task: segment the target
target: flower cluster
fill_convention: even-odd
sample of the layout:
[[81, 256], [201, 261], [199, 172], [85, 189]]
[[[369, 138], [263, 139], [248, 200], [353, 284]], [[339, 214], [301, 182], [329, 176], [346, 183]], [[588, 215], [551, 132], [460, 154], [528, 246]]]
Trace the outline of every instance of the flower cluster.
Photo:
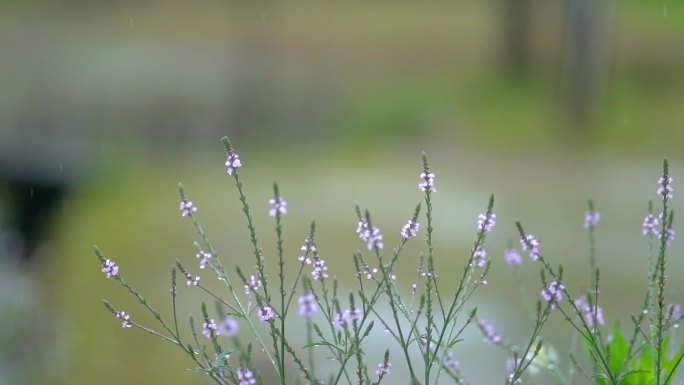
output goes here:
[[216, 330], [216, 335], [224, 335], [230, 337], [236, 336], [239, 330], [239, 322], [234, 318], [226, 315], [223, 319]]
[[182, 199], [180, 203], [180, 209], [183, 217], [189, 216], [193, 213], [197, 211], [197, 207], [193, 204], [193, 202], [186, 199]]
[[604, 325], [604, 320], [602, 310], [597, 304], [590, 304], [587, 300], [586, 296], [581, 296], [575, 300], [575, 305], [583, 314], [583, 316], [586, 321], [588, 326], [595, 332], [595, 324]]
[[522, 259], [518, 251], [519, 250], [512, 248], [514, 249], [509, 249], [505, 250], [504, 254], [504, 258], [506, 262], [509, 266], [516, 266], [521, 264], [522, 263]]
[[204, 250], [199, 250], [199, 251], [196, 255], [196, 257], [199, 261], [199, 265], [200, 269], [204, 269], [206, 265], [212, 257], [213, 256], [210, 252], [202, 251]]
[[313, 259], [308, 255], [314, 253], [318, 250], [317, 249], [314, 243], [313, 245], [313, 240], [309, 237], [308, 237], [304, 240], [304, 244], [300, 249], [303, 253], [298, 259], [299, 261], [304, 263], [307, 264], [311, 264]]
[[210, 319], [202, 323], [202, 325], [203, 329], [202, 334], [208, 338], [212, 338], [214, 336], [218, 334], [217, 331], [218, 327], [214, 319]]
[[460, 361], [456, 360], [455, 355], [452, 351], [448, 351], [445, 356], [444, 359], [444, 365], [449, 368], [453, 370], [459, 370], [460, 368]]
[[186, 272], [185, 275], [185, 276], [187, 280], [187, 286], [197, 286], [199, 285], [200, 277], [198, 276], [193, 277], [191, 274]]
[[375, 226], [370, 227], [368, 221], [364, 218], [360, 218], [358, 224], [356, 231], [360, 239], [366, 242], [368, 250], [372, 250], [377, 247], [378, 249], [382, 249], [384, 247], [383, 240], [383, 236], [379, 229]]
[[660, 234], [658, 228], [659, 223], [659, 219], [650, 212], [644, 219], [642, 226], [642, 235], [649, 235], [659, 236]]
[[593, 211], [588, 211], [585, 213], [584, 224], [584, 228], [586, 228], [595, 227], [598, 223], [600, 219], [601, 215], [598, 211], [591, 210]]
[[403, 226], [400, 233], [402, 237], [402, 238], [406, 239], [417, 236], [418, 230], [419, 232], [420, 225], [418, 222], [414, 221], [411, 219]]
[[542, 298], [547, 302], [552, 302], [552, 305], [561, 302], [563, 298], [562, 293], [565, 288], [563, 284], [556, 280], [554, 280], [549, 284], [548, 288], [542, 289], [541, 294]]
[[496, 214], [487, 211], [478, 215], [477, 227], [478, 231], [491, 232], [496, 224]]
[[363, 315], [360, 309], [355, 307], [351, 307], [342, 313], [336, 313], [334, 317], [334, 323], [337, 328], [341, 328], [347, 323], [361, 320]]
[[501, 343], [503, 339], [500, 335], [496, 334], [493, 325], [489, 323], [484, 319], [478, 318], [477, 321], [479, 327], [484, 337], [484, 342], [491, 345], [497, 345]]
[[246, 368], [239, 368], [236, 373], [237, 378], [239, 382], [238, 385], [256, 385], [256, 380], [254, 375], [252, 371]]
[[535, 238], [532, 234], [526, 234], [524, 238], [521, 238], [520, 242], [523, 250], [525, 251], [529, 250], [530, 258], [534, 261], [538, 260], [540, 256], [539, 247], [541, 242]]
[[430, 191], [431, 192], [437, 192], [434, 179], [436, 175], [427, 168], [425, 169], [420, 175], [421, 180], [418, 186], [421, 191], [426, 192]]
[[318, 310], [318, 307], [315, 295], [312, 293], [308, 293], [299, 297], [298, 301], [299, 307], [299, 315], [303, 316], [307, 318], [311, 318]]
[[244, 285], [246, 294], [250, 294], [251, 292], [255, 292], [262, 284], [261, 280], [259, 280], [256, 276], [252, 275], [251, 274], [250, 278], [246, 284]]
[[119, 268], [114, 262], [109, 259], [106, 259], [102, 264], [102, 270], [100, 270], [106, 274], [106, 278], [111, 278], [118, 275], [119, 269]]
[[130, 320], [130, 315], [124, 311], [120, 311], [115, 313], [116, 318], [122, 319], [122, 327], [124, 328], [128, 328], [132, 327], [132, 323]]
[[270, 307], [265, 305], [261, 305], [258, 310], [258, 317], [261, 322], [268, 322], [274, 319], [275, 319], [276, 315], [275, 311]]
[[376, 371], [376, 375], [379, 377], [383, 377], [390, 374], [390, 369], [391, 371], [392, 364], [386, 361], [383, 361], [378, 364]]
[[478, 267], [482, 268], [486, 266], [487, 262], [487, 253], [485, 249], [481, 246], [479, 246], [474, 250], [473, 255], [473, 260], [472, 264]]
[[240, 158], [234, 151], [230, 150], [227, 154], [227, 159], [225, 163], [227, 167], [227, 173], [228, 175], [232, 175], [235, 173], [237, 169], [242, 167], [242, 164]]
[[661, 177], [658, 181], [659, 187], [657, 190], [657, 194], [661, 196], [666, 200], [669, 200], [673, 199], [673, 195], [674, 189], [672, 185], [673, 181], [673, 177]]
[[313, 266], [313, 270], [311, 274], [313, 279], [316, 280], [321, 280], [325, 278], [328, 278], [327, 267], [325, 266], [325, 262], [324, 260], [317, 257], [314, 257]]
[[287, 214], [287, 202], [280, 196], [276, 196], [268, 200], [271, 207], [269, 211], [269, 216], [273, 217], [285, 215]]
[[682, 317], [682, 308], [680, 304], [669, 304], [666, 309], [665, 313], [666, 323], [669, 324], [674, 322], [673, 327], [678, 328], [679, 326], [679, 322]]

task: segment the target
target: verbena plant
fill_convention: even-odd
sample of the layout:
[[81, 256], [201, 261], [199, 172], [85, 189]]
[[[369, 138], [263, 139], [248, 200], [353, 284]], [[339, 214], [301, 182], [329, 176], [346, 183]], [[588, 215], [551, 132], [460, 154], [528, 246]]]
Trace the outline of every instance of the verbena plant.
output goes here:
[[[684, 346], [675, 343], [669, 334], [682, 318], [680, 305], [667, 305], [665, 300], [666, 254], [675, 234], [673, 227], [674, 213], [667, 207], [674, 193], [666, 161], [658, 185], [658, 209], [650, 202], [642, 231], [649, 241], [648, 288], [642, 308], [632, 319], [627, 339], [617, 325], [605, 327], [600, 302], [600, 276], [595, 257], [594, 230], [601, 216], [590, 201], [584, 224], [589, 236], [590, 289], [571, 294], [564, 279], [562, 266], [555, 268], [541, 253], [539, 240], [517, 223], [521, 247], [541, 268], [541, 294], [534, 307], [525, 295], [533, 326], [527, 343], [518, 345], [507, 342], [487, 321], [477, 317], [477, 308], [465, 306], [475, 291], [486, 284], [490, 263], [484, 244], [496, 223], [493, 195], [477, 220], [476, 235], [456, 287], [450, 294], [443, 291], [437, 271], [433, 241], [433, 196], [436, 192], [435, 177], [424, 154], [418, 188], [425, 195], [401, 230], [401, 241], [387, 254], [381, 232], [373, 223], [369, 211], [356, 207], [358, 219], [357, 233], [367, 250], [353, 252], [353, 264], [358, 288], [347, 294], [340, 293], [337, 279], [329, 276], [326, 265], [317, 247], [314, 222], [296, 260], [285, 259], [282, 222], [287, 213], [287, 203], [274, 182], [269, 214], [275, 220], [276, 256], [263, 255], [254, 224], [252, 209], [247, 200], [240, 177], [241, 161], [228, 138], [222, 138], [227, 155], [227, 173], [234, 181], [248, 227], [256, 270], [248, 273], [239, 268], [228, 271], [201, 225], [194, 205], [180, 184], [180, 214], [189, 219], [199, 236], [196, 255], [200, 270], [213, 272], [226, 288], [219, 293], [211, 290], [179, 260], [171, 270], [172, 316], [165, 318], [120, 274], [119, 267], [96, 247], [95, 251], [106, 277], [116, 280], [152, 314], [161, 327], [157, 330], [136, 322], [129, 314], [104, 301], [105, 306], [121, 321], [124, 328], [136, 327], [156, 336], [182, 350], [194, 363], [194, 370], [203, 373], [217, 384], [251, 385], [264, 382], [254, 362], [266, 360], [279, 384], [379, 384], [383, 382], [433, 385], [441, 381], [467, 384], [452, 349], [463, 340], [466, 327], [475, 326], [482, 332], [486, 343], [505, 349], [509, 354], [507, 384], [521, 384], [524, 372], [548, 371], [554, 382], [566, 385], [574, 383], [573, 373], [581, 373], [592, 383], [603, 385], [671, 384], [684, 355]], [[554, 312], [560, 314], [573, 330], [575, 343], [579, 339], [590, 368], [582, 368], [573, 347], [564, 368], [551, 345], [542, 341], [541, 330]], [[424, 219], [425, 252], [420, 255], [416, 278], [407, 295], [398, 288], [394, 269], [407, 243], [419, 234], [421, 213]], [[176, 304], [178, 272], [191, 290], [203, 290], [217, 306], [211, 313], [204, 302], [199, 305], [199, 319], [189, 316], [189, 332], [179, 330]], [[407, 380], [386, 380], [391, 371], [389, 347], [379, 363], [367, 360], [366, 347], [370, 335], [378, 330], [395, 342], [393, 361], [407, 367]], [[509, 246], [504, 258], [517, 274], [522, 258], [517, 249]], [[333, 359], [336, 369], [321, 369], [317, 355]], [[288, 338], [295, 327], [303, 327], [306, 341]], [[285, 263], [295, 263], [298, 269], [295, 277], [285, 277]], [[277, 279], [268, 278], [266, 261], [277, 264]], [[380, 313], [378, 307], [389, 305], [390, 316]], [[518, 287], [525, 293], [521, 280]]]

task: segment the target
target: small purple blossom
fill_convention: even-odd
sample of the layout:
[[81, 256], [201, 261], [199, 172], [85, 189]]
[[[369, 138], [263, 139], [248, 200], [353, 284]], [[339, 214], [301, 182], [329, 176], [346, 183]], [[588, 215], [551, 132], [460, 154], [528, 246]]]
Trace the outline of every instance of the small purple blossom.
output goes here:
[[519, 265], [522, 263], [522, 259], [517, 249], [507, 249], [504, 254], [504, 257], [507, 264], [512, 267], [512, 266]]
[[336, 313], [333, 320], [334, 323], [337, 328], [341, 328], [342, 327], [349, 322], [352, 322], [361, 320], [363, 315], [360, 309], [355, 307], [351, 307], [342, 313]]
[[666, 200], [670, 200], [673, 199], [673, 195], [674, 189], [672, 185], [673, 181], [673, 177], [661, 177], [658, 181], [659, 187], [656, 193], [661, 196]]
[[478, 267], [482, 268], [486, 266], [487, 260], [487, 253], [485, 249], [481, 246], [478, 246], [473, 253], [473, 260], [472, 264]]
[[246, 294], [250, 294], [250, 293], [255, 291], [260, 287], [262, 283], [261, 282], [256, 276], [250, 274], [250, 278], [246, 284], [244, 285]]
[[242, 164], [240, 159], [238, 155], [232, 150], [230, 150], [227, 154], [227, 159], [225, 163], [227, 167], [227, 174], [229, 175], [233, 175], [236, 171], [237, 169], [242, 167]]
[[376, 371], [376, 375], [380, 377], [384, 377], [385, 375], [389, 375], [391, 370], [392, 364], [386, 361], [383, 361], [378, 364]]
[[[667, 229], [666, 230], [666, 237], [667, 235], [666, 241], [666, 245], [668, 246], [672, 245], [671, 244], [674, 240], [676, 236], [676, 232], [673, 228], [669, 228]], [[659, 232], [658, 237], [661, 238], [660, 235], [661, 235]]]
[[542, 298], [547, 302], [553, 302], [552, 305], [561, 302], [563, 298], [562, 296], [562, 292], [565, 288], [563, 284], [555, 280], [549, 284], [548, 288], [543, 289], [541, 293]]
[[379, 249], [383, 249], [384, 246], [383, 241], [383, 236], [379, 229], [375, 226], [369, 227], [368, 221], [364, 218], [360, 218], [358, 224], [357, 231], [356, 231], [360, 239], [366, 242], [368, 250], [372, 250], [377, 247]]
[[592, 210], [593, 211], [588, 211], [585, 213], [584, 224], [584, 228], [586, 228], [595, 227], [598, 223], [600, 219], [601, 215], [598, 211], [594, 211]]
[[285, 215], [287, 214], [287, 202], [280, 196], [276, 196], [273, 198], [269, 199], [269, 203], [271, 207], [269, 211], [269, 216], [273, 217]]
[[313, 243], [312, 239], [307, 237], [304, 241], [305, 242], [303, 246], [301, 246], [300, 250], [304, 253], [297, 259], [300, 261], [306, 264], [311, 264], [313, 260], [309, 256], [309, 254], [314, 253], [318, 250], [316, 247]]
[[484, 342], [491, 345], [497, 345], [502, 342], [502, 338], [500, 335], [496, 334], [493, 325], [489, 323], [483, 319], [477, 318], [477, 322], [484, 337]]
[[642, 225], [642, 235], [648, 235], [650, 234], [655, 236], [659, 236], [659, 232], [658, 227], [660, 220], [651, 213], [649, 213], [645, 218]]
[[679, 322], [682, 316], [682, 308], [680, 304], [669, 304], [666, 309], [665, 314], [667, 324], [674, 322], [674, 327], [677, 328], [679, 327]]
[[239, 382], [238, 385], [256, 385], [256, 380], [254, 375], [252, 371], [246, 368], [239, 368], [236, 373], [237, 378]]
[[275, 312], [272, 308], [268, 306], [263, 305], [259, 307], [258, 312], [258, 316], [260, 321], [263, 322], [268, 322], [274, 319], [275, 319], [276, 315]]
[[303, 316], [307, 318], [311, 318], [318, 310], [318, 305], [316, 301], [315, 295], [312, 293], [308, 293], [299, 297], [298, 301], [299, 307], [299, 315]]
[[227, 316], [223, 318], [223, 319], [219, 325], [218, 324], [217, 334], [224, 335], [230, 337], [236, 336], [239, 330], [239, 324], [238, 320], [231, 316]]
[[455, 359], [455, 355], [452, 351], [448, 351], [445, 356], [444, 359], [444, 365], [449, 368], [453, 370], [459, 370], [460, 368], [460, 361], [459, 361]]
[[521, 238], [520, 242], [523, 250], [525, 251], [529, 250], [530, 257], [533, 261], [537, 261], [539, 259], [540, 255], [539, 251], [540, 241], [536, 239], [536, 237], [531, 234], [526, 234], [524, 238]]
[[189, 216], [193, 213], [197, 211], [197, 207], [193, 204], [193, 202], [185, 198], [181, 200], [180, 205], [180, 209], [183, 217]]
[[213, 256], [210, 252], [202, 251], [204, 250], [198, 250], [200, 251], [196, 254], [196, 258], [199, 260], [199, 265], [200, 269], [204, 269], [206, 265]]
[[101, 271], [105, 273], [108, 279], [118, 275], [119, 269], [119, 268], [112, 260], [108, 259], [107, 259], [102, 262], [102, 269]]
[[418, 186], [421, 191], [426, 192], [430, 191], [431, 192], [437, 192], [434, 179], [436, 175], [427, 168], [419, 175], [421, 180]]
[[419, 223], [411, 219], [402, 227], [400, 234], [401, 233], [402, 238], [406, 239], [417, 236], [418, 230], [419, 232], [420, 225]]
[[214, 336], [219, 334], [217, 331], [218, 328], [216, 323], [214, 319], [210, 319], [210, 320], [203, 322], [202, 326], [203, 328], [202, 334], [208, 338], [212, 338]]
[[338, 312], [338, 313], [335, 314], [333, 318], [333, 322], [336, 328], [342, 328], [346, 322], [346, 321], [343, 314]]
[[120, 311], [115, 313], [116, 318], [118, 318], [122, 320], [122, 327], [124, 328], [128, 328], [132, 327], [132, 323], [130, 320], [130, 315], [124, 311]]
[[327, 268], [325, 265], [325, 261], [324, 260], [317, 257], [314, 257], [313, 266], [314, 268], [311, 274], [312, 275], [312, 279], [317, 280], [321, 280], [328, 277]]
[[477, 227], [478, 231], [491, 232], [496, 224], [496, 214], [487, 211], [478, 215]]
[[187, 280], [187, 286], [197, 286], [199, 285], [200, 277], [198, 276], [193, 277], [191, 274], [186, 272], [185, 275], [185, 276]]
[[595, 324], [604, 325], [604, 320], [602, 310], [603, 309], [596, 304], [590, 305], [587, 300], [586, 296], [580, 296], [575, 301], [575, 305], [579, 310], [583, 312], [583, 316], [586, 321], [588, 326], [595, 332], [596, 330]]

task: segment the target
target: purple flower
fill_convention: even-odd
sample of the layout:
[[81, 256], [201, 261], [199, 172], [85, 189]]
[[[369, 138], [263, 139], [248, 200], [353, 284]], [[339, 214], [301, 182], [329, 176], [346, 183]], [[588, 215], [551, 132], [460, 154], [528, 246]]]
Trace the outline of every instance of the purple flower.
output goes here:
[[106, 259], [102, 264], [102, 269], [101, 271], [105, 273], [108, 279], [112, 277], [117, 276], [119, 271], [119, 267], [112, 261], [110, 259]]
[[271, 307], [263, 305], [259, 307], [258, 312], [258, 316], [260, 321], [263, 322], [268, 322], [272, 320], [276, 317], [276, 315], [274, 311]]
[[376, 371], [376, 375], [380, 377], [384, 377], [385, 375], [389, 375], [392, 366], [391, 363], [387, 362], [388, 361], [383, 361], [378, 364]]
[[285, 215], [287, 214], [287, 202], [281, 196], [277, 196], [268, 200], [271, 207], [269, 211], [269, 216], [273, 217]]
[[334, 323], [336, 328], [342, 328], [346, 322], [346, 321], [343, 314], [338, 312], [334, 315], [333, 322]]
[[313, 268], [314, 266], [314, 268], [311, 274], [313, 279], [316, 280], [321, 280], [328, 277], [327, 268], [325, 265], [325, 261], [324, 260], [317, 257], [314, 257]]
[[309, 256], [309, 254], [314, 253], [318, 250], [317, 249], [315, 245], [313, 244], [313, 240], [310, 238], [306, 238], [304, 242], [305, 242], [303, 246], [301, 246], [300, 250], [304, 253], [297, 259], [300, 261], [306, 264], [311, 264], [312, 260]]
[[218, 324], [217, 334], [224, 335], [230, 337], [236, 336], [239, 330], [239, 322], [234, 318], [226, 315], [223, 319], [219, 325]]
[[578, 309], [584, 313], [583, 316], [586, 321], [588, 326], [595, 332], [596, 331], [595, 324], [604, 325], [604, 320], [602, 310], [597, 304], [590, 305], [587, 300], [586, 296], [581, 296], [575, 300], [575, 304]]
[[[520, 358], [517, 359], [517, 360], [513, 357], [509, 357], [507, 360], [507, 369], [509, 373], [508, 378], [509, 383], [513, 380], [515, 371], [517, 366], [520, 364]], [[522, 379], [518, 378], [512, 383], [515, 384], [522, 384]]]
[[600, 213], [597, 211], [587, 211], [585, 214], [584, 224], [584, 228], [588, 228], [596, 226], [600, 219]]
[[405, 239], [409, 239], [408, 238], [417, 236], [418, 230], [419, 232], [420, 225], [417, 221], [409, 220], [402, 228], [401, 232], [401, 236]]
[[199, 265], [200, 269], [204, 269], [206, 265], [213, 256], [210, 252], [206, 252], [206, 251], [201, 250], [196, 254], [196, 258], [199, 259]]
[[648, 235], [650, 234], [655, 236], [659, 236], [659, 232], [658, 227], [660, 220], [651, 213], [649, 213], [645, 218], [642, 225], [642, 235]]
[[242, 167], [242, 164], [238, 155], [232, 150], [230, 150], [227, 154], [227, 162], [226, 160], [225, 164], [227, 167], [227, 174], [229, 175], [233, 175], [236, 171], [237, 169]]
[[507, 249], [504, 254], [504, 256], [506, 263], [510, 266], [519, 265], [522, 263], [522, 259], [517, 249]]
[[478, 246], [473, 253], [473, 264], [478, 267], [485, 267], [487, 262], [487, 253], [486, 251], [482, 246]]
[[669, 304], [666, 309], [665, 313], [666, 323], [668, 324], [675, 321], [674, 327], [677, 328], [679, 327], [679, 322], [682, 316], [682, 309], [680, 304]]
[[[674, 229], [670, 228], [669, 228], [667, 229], [666, 230], [667, 236], [666, 241], [666, 245], [668, 246], [672, 245], [671, 244], [674, 240], [676, 236], [676, 232]], [[658, 233], [658, 237], [661, 238], [660, 233]]]
[[459, 361], [455, 359], [455, 355], [452, 351], [448, 351], [445, 356], [444, 359], [444, 365], [454, 370], [459, 370], [460, 368], [460, 363]]
[[343, 312], [344, 313], [339, 313], [335, 314], [333, 321], [336, 327], [340, 328], [349, 322], [352, 322], [361, 320], [363, 315], [360, 309], [355, 307], [351, 307]]
[[540, 242], [531, 234], [526, 234], [524, 238], [521, 238], [520, 242], [522, 247], [523, 251], [529, 250], [530, 257], [533, 261], [537, 261], [540, 256], [539, 250]]
[[673, 195], [674, 189], [672, 185], [673, 179], [672, 177], [661, 177], [658, 181], [659, 187], [657, 191], [657, 194], [662, 196], [664, 200], [669, 200], [673, 199]]
[[189, 273], [185, 273], [185, 276], [187, 280], [187, 286], [198, 286], [200, 279], [200, 277], [198, 276], [194, 277]]
[[210, 319], [210, 320], [203, 322], [202, 326], [203, 328], [202, 334], [208, 338], [212, 338], [214, 336], [219, 334], [217, 331], [217, 325], [214, 319]]
[[477, 318], [477, 322], [484, 337], [484, 342], [491, 345], [499, 345], [502, 341], [502, 337], [495, 333], [493, 325], [482, 319]]
[[434, 183], [435, 174], [430, 171], [427, 167], [420, 175], [421, 180], [418, 186], [421, 191], [426, 192], [430, 191], [431, 192], [436, 192], [435, 181]]
[[120, 319], [122, 319], [122, 327], [124, 328], [128, 328], [132, 327], [132, 323], [130, 320], [130, 315], [128, 314], [124, 311], [120, 311], [115, 313], [115, 316]]
[[548, 288], [543, 289], [541, 293], [542, 298], [547, 302], [553, 302], [552, 305], [556, 303], [561, 302], [563, 298], [562, 296], [562, 292], [565, 288], [564, 285], [559, 282], [555, 280], [549, 284]]
[[311, 318], [318, 310], [318, 308], [315, 296], [313, 293], [308, 293], [303, 295], [298, 299], [299, 309], [299, 314], [307, 318]]
[[189, 199], [182, 199], [180, 203], [180, 209], [183, 217], [189, 216], [193, 213], [197, 211], [197, 207], [192, 203], [194, 202], [187, 200]]
[[488, 211], [478, 215], [477, 228], [480, 231], [491, 232], [496, 224], [496, 215]]
[[252, 371], [246, 368], [239, 368], [236, 373], [237, 378], [239, 382], [238, 385], [256, 385], [256, 380]]
[[250, 293], [255, 291], [260, 287], [262, 283], [261, 282], [258, 278], [253, 275], [251, 275], [249, 281], [244, 285], [246, 294], [250, 294]]
[[384, 246], [383, 241], [383, 236], [378, 228], [373, 225], [371, 229], [368, 223], [365, 218], [360, 218], [357, 229], [357, 233], [360, 239], [366, 242], [368, 250], [372, 250], [376, 247], [381, 250]]

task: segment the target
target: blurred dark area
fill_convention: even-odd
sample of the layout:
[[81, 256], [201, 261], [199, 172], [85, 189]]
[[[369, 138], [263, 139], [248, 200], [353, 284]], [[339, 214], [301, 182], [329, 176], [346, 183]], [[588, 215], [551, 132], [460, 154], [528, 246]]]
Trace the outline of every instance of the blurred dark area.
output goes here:
[[[277, 178], [291, 206], [286, 242], [294, 256], [313, 218], [321, 230], [320, 248], [329, 250], [330, 267], [347, 287], [354, 285], [349, 255], [360, 246], [355, 238], [354, 202], [371, 209], [391, 241], [416, 202], [421, 150], [428, 153], [437, 175], [441, 210], [436, 216], [440, 258], [446, 269], [457, 269], [472, 240], [475, 219], [491, 192], [496, 193], [500, 224], [489, 255], [502, 255], [506, 242], [515, 237], [514, 220], [521, 219], [540, 235], [554, 263], [566, 263], [570, 276], [587, 278], [586, 236], [581, 227], [587, 196], [595, 199], [604, 219], [598, 231], [600, 262], [605, 270], [607, 319], [628, 321], [641, 302], [646, 241], [637, 237], [648, 199], [654, 196], [662, 158], [669, 158], [676, 183], [683, 174], [684, 108], [684, 3], [677, 1], [510, 0], [409, 2], [211, 1], [5, 1], [0, 4], [0, 293], [0, 384], [142, 383], [202, 383], [180, 352], [135, 330], [123, 330], [99, 302], [105, 296], [143, 321], [153, 323], [124, 291], [104, 279], [91, 248], [96, 243], [144, 293], [168, 310], [168, 272], [175, 258], [193, 262], [193, 230], [180, 218], [176, 185], [181, 179], [199, 208], [206, 227], [230, 260], [250, 267], [248, 240], [238, 202], [226, 175], [219, 137], [229, 134], [241, 155], [251, 203], [265, 215], [255, 218], [267, 241], [272, 227], [265, 214], [272, 181]], [[524, 311], [510, 304], [518, 300], [506, 265], [498, 258], [488, 292], [477, 298], [492, 319], [509, 317], [510, 323], [497, 325], [519, 343], [530, 330]], [[494, 352], [474, 332], [457, 355], [470, 351], [471, 368], [463, 370], [476, 384], [497, 381], [505, 375], [505, 354], [490, 373], [474, 364]], [[550, 326], [547, 339], [561, 351], [568, 343], [559, 323]], [[525, 274], [531, 293], [537, 293], [538, 272], [531, 266]], [[672, 301], [681, 301], [682, 283], [672, 279]], [[200, 311], [193, 304], [200, 296], [188, 293], [185, 313]], [[415, 263], [410, 260], [401, 266], [400, 275], [414, 275]], [[684, 267], [680, 259], [669, 265], [674, 275]], [[634, 291], [634, 297], [620, 294], [619, 287]], [[683, 251], [675, 240], [673, 256]]]

